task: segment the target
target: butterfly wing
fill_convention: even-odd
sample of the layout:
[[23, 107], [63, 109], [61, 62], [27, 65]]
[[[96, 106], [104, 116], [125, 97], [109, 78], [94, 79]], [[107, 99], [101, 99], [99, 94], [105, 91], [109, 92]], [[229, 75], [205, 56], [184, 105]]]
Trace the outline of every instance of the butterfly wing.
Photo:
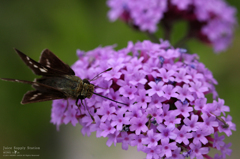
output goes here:
[[2, 80], [16, 82], [24, 83], [32, 85], [36, 90], [28, 91], [24, 96], [21, 102], [23, 104], [33, 103], [38, 102], [47, 101], [57, 99], [67, 99], [67, 98], [64, 93], [57, 89], [47, 85], [35, 82], [27, 81], [23, 80], [11, 79], [5, 78], [1, 78]]
[[[44, 64], [42, 64], [37, 62], [26, 55], [20, 51], [16, 49], [15, 50], [20, 57], [24, 62], [36, 75], [49, 76], [53, 76], [68, 75], [69, 72], [74, 73], [72, 70], [72, 72], [70, 71], [64, 72], [65, 70], [63, 71], [59, 69], [55, 69], [48, 67], [45, 65], [47, 62], [46, 60], [39, 60], [42, 61], [46, 61], [42, 63]], [[63, 64], [54, 64], [57, 65], [67, 65], [65, 64], [64, 63], [59, 59], [57, 58], [58, 60], [55, 60], [55, 61], [60, 62], [59, 61]], [[41, 58], [39, 59], [43, 59], [45, 58]], [[52, 60], [49, 61], [54, 61]], [[70, 66], [69, 68], [71, 69]], [[52, 57], [54, 57], [53, 55]]]
[[49, 100], [62, 99], [61, 97], [57, 96], [55, 95], [57, 94], [41, 93], [41, 92], [37, 90], [32, 90], [34, 91], [28, 91], [24, 96], [21, 102], [21, 104], [26, 104], [38, 102], [49, 101]]
[[39, 63], [49, 68], [60, 71], [66, 73], [66, 75], [75, 75], [74, 71], [69, 67], [70, 66], [66, 64], [61, 60], [54, 54], [50, 51], [50, 50], [46, 49], [42, 52]]

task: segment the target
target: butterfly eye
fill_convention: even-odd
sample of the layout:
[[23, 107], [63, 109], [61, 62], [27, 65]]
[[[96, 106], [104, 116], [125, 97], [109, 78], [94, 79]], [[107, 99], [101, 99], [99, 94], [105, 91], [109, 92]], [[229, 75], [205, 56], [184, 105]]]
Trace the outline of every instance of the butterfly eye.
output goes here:
[[90, 83], [87, 79], [83, 79], [83, 83], [85, 83], [90, 84]]

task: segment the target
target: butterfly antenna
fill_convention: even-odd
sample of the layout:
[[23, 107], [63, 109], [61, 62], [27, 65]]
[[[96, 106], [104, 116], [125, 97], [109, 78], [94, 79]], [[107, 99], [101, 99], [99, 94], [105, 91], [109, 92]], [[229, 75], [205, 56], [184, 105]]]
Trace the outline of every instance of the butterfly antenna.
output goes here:
[[128, 104], [122, 103], [109, 98], [105, 96], [103, 96], [99, 94], [92, 92], [94, 94], [104, 98], [112, 101], [116, 103], [122, 104], [128, 106]]
[[111, 70], [112, 70], [112, 68], [108, 68], [108, 69], [102, 72], [97, 75], [92, 79], [90, 81], [96, 80], [99, 76], [100, 75], [105, 72], [107, 72]]

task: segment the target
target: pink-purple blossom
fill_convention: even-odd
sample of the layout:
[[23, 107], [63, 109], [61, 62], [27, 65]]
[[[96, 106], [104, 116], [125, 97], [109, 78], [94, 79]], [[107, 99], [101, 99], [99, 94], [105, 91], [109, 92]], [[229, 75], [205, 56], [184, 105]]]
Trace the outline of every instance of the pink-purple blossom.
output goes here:
[[[70, 123], [74, 126], [78, 123], [82, 125], [82, 133], [89, 136], [92, 132], [96, 132], [96, 137], [104, 137], [108, 138], [107, 145], [110, 146], [118, 143], [122, 143], [122, 149], [127, 150], [129, 146], [137, 146], [138, 151], [142, 151], [146, 153], [146, 158], [150, 159], [155, 158], [183, 158], [186, 156], [201, 158], [208, 156], [209, 148], [215, 148], [223, 152], [221, 156], [225, 157], [230, 154], [229, 144], [225, 144], [222, 137], [217, 136], [217, 132], [223, 132], [229, 137], [236, 128], [230, 115], [225, 116], [225, 112], [229, 112], [229, 107], [224, 104], [224, 100], [220, 99], [207, 102], [206, 95], [211, 93], [216, 95], [215, 87], [216, 81], [213, 77], [211, 72], [200, 62], [196, 55], [184, 53], [184, 56], [179, 50], [172, 47], [165, 47], [167, 43], [163, 41], [159, 44], [148, 41], [144, 41], [135, 43], [129, 42], [128, 47], [115, 51], [112, 46], [98, 48], [84, 53], [72, 67], [75, 72], [81, 79], [86, 78], [91, 79], [101, 72], [111, 67], [115, 67], [110, 71], [106, 72], [101, 75], [95, 80], [90, 82], [96, 86], [95, 92], [121, 103], [117, 103], [101, 97], [94, 94], [90, 99], [84, 99], [81, 106], [77, 107], [74, 100], [70, 99], [66, 100], [54, 100], [52, 107], [51, 122], [58, 127], [62, 124], [66, 124]], [[159, 52], [164, 52], [164, 54], [159, 55]], [[128, 55], [133, 52], [133, 56]]]
[[131, 124], [130, 129], [131, 131], [135, 131], [136, 135], [140, 135], [138, 134], [147, 132], [148, 129], [146, 125], [144, 124], [146, 124], [148, 120], [147, 120], [146, 116], [144, 116], [137, 118], [138, 117], [133, 117], [130, 121], [130, 126]]
[[183, 125], [181, 129], [179, 130], [180, 129], [175, 129], [174, 131], [177, 136], [176, 141], [178, 143], [182, 143], [182, 142], [186, 145], [190, 144], [189, 143], [189, 139], [192, 138], [192, 133], [188, 133], [192, 130], [190, 128], [184, 125]]
[[143, 138], [142, 143], [148, 145], [148, 147], [154, 147], [158, 145], [158, 141], [159, 141], [161, 137], [159, 133], [157, 133], [153, 132], [153, 129], [152, 129], [148, 131], [146, 136], [147, 137]]
[[[205, 43], [213, 45], [214, 51], [217, 52], [225, 51], [231, 43], [233, 37], [234, 29], [237, 23], [236, 16], [236, 9], [227, 4], [225, 0], [137, 0], [108, 0], [107, 3], [110, 9], [108, 16], [111, 21], [115, 21], [116, 19], [120, 19], [134, 28], [139, 30], [148, 32], [153, 33], [157, 31], [159, 26], [166, 28], [165, 32], [180, 20], [188, 22], [188, 30], [187, 35], [198, 39]], [[168, 60], [167, 56], [172, 56], [169, 52], [168, 55], [164, 57]], [[168, 50], [171, 51], [173, 54], [173, 50]]]
[[204, 147], [201, 143], [196, 144], [192, 143], [189, 145], [192, 151], [190, 154], [190, 158], [192, 159], [195, 158], [199, 159], [203, 159], [203, 155], [207, 154], [208, 153], [210, 149], [208, 147]]

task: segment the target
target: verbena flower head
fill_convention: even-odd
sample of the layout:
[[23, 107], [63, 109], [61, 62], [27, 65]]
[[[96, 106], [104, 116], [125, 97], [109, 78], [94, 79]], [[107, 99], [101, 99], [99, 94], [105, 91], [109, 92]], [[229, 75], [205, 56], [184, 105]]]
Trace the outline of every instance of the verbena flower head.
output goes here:
[[137, 0], [108, 0], [107, 3], [110, 8], [108, 15], [111, 21], [115, 21], [116, 19], [120, 19], [134, 27], [142, 31], [147, 31], [151, 33], [155, 32], [158, 28], [158, 24], [168, 29], [172, 27], [177, 21], [182, 20], [186, 21], [188, 24], [188, 30], [187, 35], [190, 37], [194, 37], [206, 43], [213, 45], [215, 52], [220, 52], [226, 50], [231, 43], [233, 35], [234, 27], [237, 24], [235, 16], [236, 12], [236, 9], [230, 6], [223, 0]]
[[[218, 132], [222, 132], [229, 136], [232, 134], [232, 130], [236, 129], [234, 124], [230, 115], [225, 116], [225, 112], [229, 112], [229, 107], [224, 105], [224, 100], [219, 98], [216, 101], [217, 95], [214, 85], [217, 84], [210, 71], [201, 63], [200, 63], [196, 54], [192, 55], [188, 54], [182, 49], [175, 49], [169, 45], [169, 43], [163, 41], [159, 44], [146, 41], [134, 43], [130, 42], [127, 47], [117, 51], [113, 50], [113, 46], [99, 47], [85, 53], [78, 50], [79, 59], [72, 67], [75, 72], [81, 79], [86, 78], [91, 79], [101, 72], [111, 67], [111, 71], [103, 73], [97, 80], [91, 82], [96, 86], [95, 92], [112, 99], [126, 104], [119, 104], [96, 95], [84, 100], [79, 108], [75, 105], [75, 100], [54, 100], [52, 109], [51, 122], [59, 127], [62, 124], [70, 123], [74, 126], [78, 123], [82, 125], [82, 134], [90, 136], [92, 132], [96, 131], [96, 137], [108, 137], [107, 146], [118, 143], [122, 143], [122, 149], [127, 150], [129, 146], [137, 146], [138, 151], [142, 151], [146, 153], [147, 159], [156, 158], [183, 158], [188, 156], [198, 158], [209, 157], [208, 154], [211, 147], [221, 151], [220, 157], [226, 157], [231, 151], [228, 144], [224, 143], [224, 136], [218, 136]], [[212, 93], [214, 97], [214, 102], [207, 102], [206, 95]]]

